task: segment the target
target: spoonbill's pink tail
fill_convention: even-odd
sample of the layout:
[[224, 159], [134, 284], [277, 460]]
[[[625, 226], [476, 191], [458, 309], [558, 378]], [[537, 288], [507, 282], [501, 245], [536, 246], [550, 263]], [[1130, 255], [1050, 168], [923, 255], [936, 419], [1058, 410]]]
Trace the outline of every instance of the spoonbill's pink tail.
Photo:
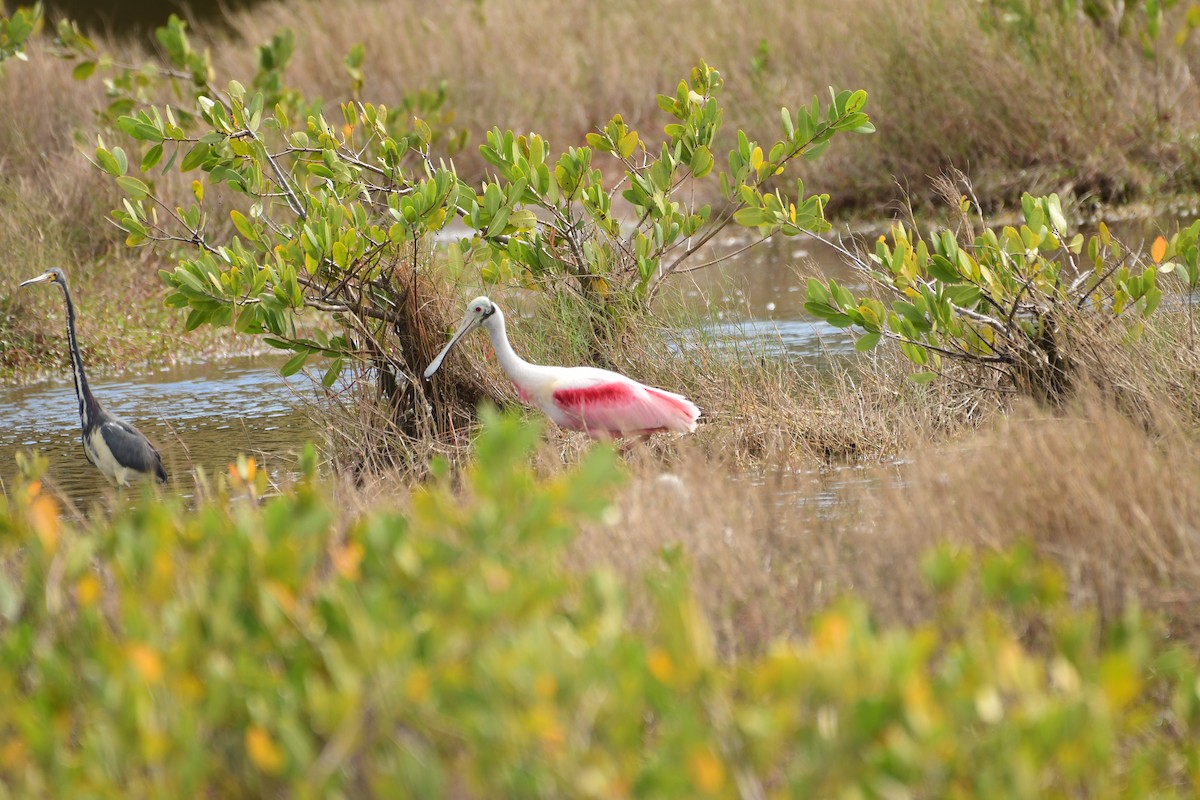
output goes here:
[[669, 410], [671, 416], [677, 420], [679, 426], [671, 425], [663, 426], [682, 432], [693, 432], [697, 426], [697, 420], [701, 412], [696, 405], [683, 396], [651, 387], [646, 387], [646, 391], [658, 402], [664, 410]]

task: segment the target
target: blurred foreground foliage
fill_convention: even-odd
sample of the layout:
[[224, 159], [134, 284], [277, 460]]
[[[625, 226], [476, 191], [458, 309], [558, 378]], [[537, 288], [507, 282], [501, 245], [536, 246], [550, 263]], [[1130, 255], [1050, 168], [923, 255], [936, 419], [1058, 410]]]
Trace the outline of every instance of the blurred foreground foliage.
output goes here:
[[1164, 643], [1151, 623], [1135, 614], [1100, 628], [1092, 613], [1067, 607], [1061, 574], [1024, 548], [986, 555], [948, 548], [928, 555], [924, 571], [939, 612], [913, 629], [879, 629], [859, 602], [849, 597], [812, 619], [807, 640], [777, 642], [765, 652], [731, 661], [717, 652], [679, 552], [670, 551], [645, 571], [653, 609], [647, 620], [629, 611], [638, 592], [605, 571], [567, 572], [561, 557], [580, 521], [619, 518], [610, 500], [622, 474], [610, 449], [596, 447], [575, 467], [548, 478], [528, 466], [538, 427], [487, 414], [472, 466], [459, 477], [416, 490], [404, 510], [345, 511], [306, 455], [294, 486], [261, 500], [262, 476], [245, 460], [190, 509], [179, 498], [148, 495], [78, 530], [60, 520], [56, 502], [31, 474], [0, 503], [0, 797], [768, 797], [1050, 797], [1187, 796], [1200, 773], [1200, 673], [1194, 653]]

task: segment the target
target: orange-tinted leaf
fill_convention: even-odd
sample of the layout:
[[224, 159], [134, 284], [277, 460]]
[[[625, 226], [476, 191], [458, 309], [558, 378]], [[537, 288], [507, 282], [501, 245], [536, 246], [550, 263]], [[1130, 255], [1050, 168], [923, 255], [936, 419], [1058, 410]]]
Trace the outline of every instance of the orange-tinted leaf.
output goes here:
[[1165, 256], [1168, 244], [1164, 237], [1158, 236], [1154, 242], [1151, 249], [1151, 255], [1153, 260], [1156, 264], [1160, 263]]

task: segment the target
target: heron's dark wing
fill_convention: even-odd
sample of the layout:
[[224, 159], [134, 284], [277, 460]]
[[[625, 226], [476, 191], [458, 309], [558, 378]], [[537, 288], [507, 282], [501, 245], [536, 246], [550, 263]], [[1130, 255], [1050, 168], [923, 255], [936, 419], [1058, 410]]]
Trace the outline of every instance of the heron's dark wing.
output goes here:
[[166, 482], [168, 477], [160, 455], [148, 439], [131, 425], [121, 420], [110, 417], [101, 424], [99, 429], [104, 440], [117, 462], [125, 467], [147, 475], [152, 475], [160, 482]]

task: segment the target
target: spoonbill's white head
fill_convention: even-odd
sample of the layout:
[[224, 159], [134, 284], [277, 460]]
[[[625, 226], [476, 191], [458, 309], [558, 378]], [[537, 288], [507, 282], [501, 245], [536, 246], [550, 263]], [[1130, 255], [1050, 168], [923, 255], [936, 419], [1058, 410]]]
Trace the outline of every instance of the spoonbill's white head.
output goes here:
[[481, 296], [476, 298], [469, 303], [463, 319], [458, 328], [448, 343], [436, 356], [423, 373], [425, 379], [429, 379], [438, 370], [449, 351], [464, 337], [473, 330], [482, 325], [500, 310], [487, 296]]

